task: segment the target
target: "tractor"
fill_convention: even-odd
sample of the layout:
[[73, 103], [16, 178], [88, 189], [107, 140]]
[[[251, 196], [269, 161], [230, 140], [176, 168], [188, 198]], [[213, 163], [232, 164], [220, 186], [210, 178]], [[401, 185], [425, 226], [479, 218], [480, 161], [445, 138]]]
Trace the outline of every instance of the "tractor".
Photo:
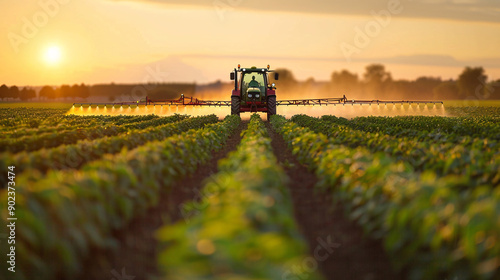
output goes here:
[[[231, 115], [240, 115], [241, 112], [267, 112], [267, 119], [269, 120], [271, 116], [276, 114], [276, 88], [275, 84], [269, 84], [269, 75], [273, 72], [275, 81], [279, 79], [279, 74], [270, 69], [269, 65], [265, 68], [258, 68], [254, 66], [249, 68], [242, 68], [239, 64], [237, 69], [230, 73], [230, 79], [234, 81], [234, 89], [232, 90], [231, 101]], [[240, 74], [238, 80], [238, 72]]]

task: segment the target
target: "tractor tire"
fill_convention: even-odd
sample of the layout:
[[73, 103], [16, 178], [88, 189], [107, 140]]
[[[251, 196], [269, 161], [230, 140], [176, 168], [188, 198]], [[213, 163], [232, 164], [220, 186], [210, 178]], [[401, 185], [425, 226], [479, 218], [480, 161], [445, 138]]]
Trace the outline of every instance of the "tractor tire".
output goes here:
[[270, 121], [270, 117], [273, 115], [276, 115], [276, 96], [272, 95], [274, 96], [269, 96], [267, 99], [267, 110], [268, 108], [267, 115], [267, 120]]
[[240, 116], [240, 101], [241, 103], [240, 97], [236, 96], [232, 96], [231, 99], [231, 115], [236, 115]]

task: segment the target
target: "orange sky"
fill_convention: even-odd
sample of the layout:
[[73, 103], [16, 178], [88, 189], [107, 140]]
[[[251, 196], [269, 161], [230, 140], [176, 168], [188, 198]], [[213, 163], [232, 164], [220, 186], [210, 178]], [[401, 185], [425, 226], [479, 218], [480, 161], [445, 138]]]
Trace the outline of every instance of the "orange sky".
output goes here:
[[350, 4], [346, 1], [250, 0], [181, 1], [171, 0], [132, 0], [128, 1], [98, 0], [66, 0], [14, 1], [0, 0], [1, 21], [0, 33], [4, 34], [0, 43], [0, 83], [23, 85], [35, 85], [73, 83], [100, 83], [165, 82], [176, 81], [204, 83], [216, 80], [227, 80], [230, 72], [237, 64], [263, 66], [269, 63], [274, 68], [290, 68], [298, 79], [313, 77], [317, 80], [328, 80], [333, 70], [347, 69], [361, 74], [368, 63], [384, 63], [395, 78], [411, 79], [424, 75], [455, 79], [465, 66], [483, 66], [489, 78], [500, 79], [500, 6], [497, 0], [365, 0]]

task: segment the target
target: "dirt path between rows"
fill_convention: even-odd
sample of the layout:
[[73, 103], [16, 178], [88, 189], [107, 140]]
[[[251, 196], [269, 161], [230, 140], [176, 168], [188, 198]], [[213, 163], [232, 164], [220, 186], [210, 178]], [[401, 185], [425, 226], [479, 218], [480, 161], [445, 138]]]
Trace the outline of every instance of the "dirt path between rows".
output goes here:
[[372, 280], [381, 279], [386, 280], [391, 279], [405, 279], [394, 272], [380, 242], [373, 241], [363, 237], [362, 229], [348, 220], [345, 216], [341, 205], [332, 208], [331, 195], [315, 193], [314, 187], [317, 182], [315, 174], [299, 163], [288, 149], [282, 137], [271, 129], [271, 125], [267, 123], [268, 132], [272, 140], [272, 148], [280, 164], [285, 170], [290, 180], [289, 187], [293, 201], [295, 218], [303, 235], [309, 244], [311, 256], [314, 256], [314, 249], [330, 239], [334, 246], [330, 247], [331, 250], [327, 257], [324, 256], [325, 250], [321, 251], [321, 257], [315, 260], [326, 279], [353, 279]]
[[86, 280], [90, 279], [101, 280], [138, 280], [147, 279], [151, 276], [159, 275], [157, 264], [157, 254], [160, 249], [154, 235], [157, 230], [163, 225], [176, 222], [183, 219], [179, 206], [188, 201], [199, 198], [199, 190], [204, 186], [204, 180], [217, 172], [217, 162], [226, 157], [228, 153], [236, 149], [241, 140], [240, 133], [248, 126], [248, 121], [242, 121], [236, 131], [227, 141], [224, 149], [214, 153], [210, 161], [198, 168], [195, 173], [174, 183], [170, 191], [165, 191], [161, 193], [158, 206], [150, 209], [146, 214], [136, 218], [125, 228], [116, 233], [118, 241], [118, 249], [114, 252], [94, 252], [88, 262], [84, 264], [85, 272], [75, 279]]

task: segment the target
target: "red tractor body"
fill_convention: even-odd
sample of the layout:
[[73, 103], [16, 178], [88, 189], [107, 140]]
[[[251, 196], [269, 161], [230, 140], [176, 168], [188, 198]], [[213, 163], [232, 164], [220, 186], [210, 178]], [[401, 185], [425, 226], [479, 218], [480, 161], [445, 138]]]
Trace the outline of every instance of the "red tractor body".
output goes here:
[[[234, 69], [230, 76], [231, 80], [234, 80], [234, 89], [232, 90], [231, 101], [231, 114], [235, 114], [239, 115], [242, 112], [266, 112], [269, 120], [269, 116], [276, 114], [276, 88], [274, 84], [269, 84], [269, 73], [273, 71], [268, 68], [259, 68], [255, 67], [247, 68], [242, 68], [238, 65], [238, 69]], [[274, 73], [274, 79], [278, 81], [278, 73]], [[238, 78], [238, 73], [240, 74]]]

